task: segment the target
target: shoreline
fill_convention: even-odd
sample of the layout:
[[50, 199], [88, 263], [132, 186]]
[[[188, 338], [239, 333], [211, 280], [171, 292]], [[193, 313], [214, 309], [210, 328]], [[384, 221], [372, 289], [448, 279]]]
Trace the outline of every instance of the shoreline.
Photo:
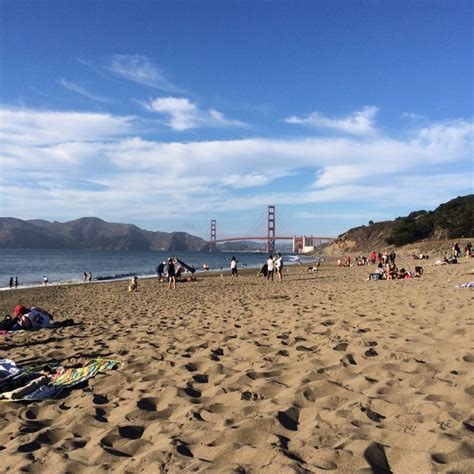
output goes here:
[[[45, 286], [44, 283], [20, 285], [16, 288], [4, 287], [0, 287], [0, 292], [14, 290], [45, 287], [52, 287], [75, 285], [86, 285], [92, 283], [105, 283], [117, 281], [129, 281], [135, 274], [141, 280], [157, 278], [156, 273], [152, 274], [148, 274], [140, 275], [139, 273], [121, 277], [100, 277], [87, 282], [82, 279], [75, 279], [59, 281], [51, 281]], [[196, 269], [195, 274], [201, 276], [208, 274], [230, 273], [230, 271], [227, 267], [224, 269], [211, 269], [207, 270], [201, 269]], [[306, 256], [302, 256], [305, 260], [303, 265], [313, 262], [322, 256]], [[239, 273], [245, 272], [247, 270], [254, 270], [260, 268], [260, 266], [253, 265], [249, 265], [244, 268], [238, 268]], [[291, 261], [285, 260], [285, 266], [290, 266], [299, 265], [298, 262], [290, 260]], [[191, 273], [187, 271], [182, 275], [185, 277], [189, 277]], [[321, 257], [328, 259], [333, 257]]]

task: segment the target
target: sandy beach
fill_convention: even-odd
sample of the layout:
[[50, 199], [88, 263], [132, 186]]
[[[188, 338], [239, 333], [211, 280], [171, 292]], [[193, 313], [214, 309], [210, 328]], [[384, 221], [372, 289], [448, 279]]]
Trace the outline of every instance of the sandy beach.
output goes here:
[[[8, 314], [16, 304], [48, 308], [58, 320], [74, 318], [75, 327], [0, 335], [0, 354], [27, 368], [54, 361], [70, 365], [101, 356], [121, 361], [119, 369], [101, 374], [59, 399], [36, 402], [0, 402], [0, 448], [3, 471], [48, 472], [84, 472], [112, 470], [120, 472], [248, 472], [271, 473], [335, 471], [342, 472], [474, 472], [474, 370], [473, 289], [455, 289], [456, 284], [474, 280], [474, 276], [462, 276], [474, 267], [474, 262], [463, 259], [459, 265], [433, 266], [433, 260], [422, 263], [426, 272], [419, 280], [367, 281], [369, 267], [337, 268], [333, 260], [323, 263], [319, 272], [307, 273], [305, 265], [286, 268], [283, 283], [265, 281], [252, 270], [236, 278], [215, 276], [200, 277], [197, 282], [179, 284], [175, 292], [153, 279], [141, 281], [138, 293], [127, 293], [128, 281], [4, 291], [0, 295], [0, 311]], [[406, 260], [404, 267], [413, 270], [415, 262]]]

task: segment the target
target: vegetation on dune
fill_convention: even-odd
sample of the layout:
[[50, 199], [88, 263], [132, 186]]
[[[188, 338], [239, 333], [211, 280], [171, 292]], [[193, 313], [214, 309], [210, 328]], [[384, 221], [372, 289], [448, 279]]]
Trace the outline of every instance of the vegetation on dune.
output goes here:
[[329, 253], [344, 251], [363, 250], [377, 248], [387, 245], [398, 247], [426, 240], [438, 240], [457, 239], [474, 237], [474, 194], [458, 197], [441, 205], [433, 211], [420, 210], [412, 212], [407, 216], [399, 217], [393, 221], [374, 222], [370, 221], [368, 226], [362, 226], [351, 229], [338, 237], [335, 242], [328, 247]]
[[426, 239], [454, 239], [466, 237], [474, 235], [474, 195], [467, 195], [469, 196], [459, 197], [439, 206], [435, 211], [419, 211], [413, 212], [406, 217], [402, 217], [395, 220], [391, 232], [385, 239], [388, 245], [401, 246], [421, 240]]

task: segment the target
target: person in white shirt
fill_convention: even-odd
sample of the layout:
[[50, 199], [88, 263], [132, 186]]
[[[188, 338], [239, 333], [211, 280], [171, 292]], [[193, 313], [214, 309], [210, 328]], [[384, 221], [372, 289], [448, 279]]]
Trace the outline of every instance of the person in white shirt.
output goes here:
[[233, 256], [230, 263], [231, 271], [231, 273], [234, 278], [234, 276], [236, 277], [238, 276], [237, 263], [238, 263], [237, 259]]
[[47, 311], [41, 308], [35, 307], [27, 308], [22, 305], [18, 305], [14, 310], [14, 315], [18, 318], [20, 326], [24, 329], [35, 329], [45, 327], [52, 327], [52, 322], [53, 316]]
[[282, 282], [283, 263], [283, 259], [281, 253], [277, 253], [277, 255], [275, 258], [275, 267], [276, 273], [280, 282]]
[[268, 266], [267, 275], [267, 280], [274, 280], [274, 261], [272, 256], [271, 254], [267, 260], [267, 268]]

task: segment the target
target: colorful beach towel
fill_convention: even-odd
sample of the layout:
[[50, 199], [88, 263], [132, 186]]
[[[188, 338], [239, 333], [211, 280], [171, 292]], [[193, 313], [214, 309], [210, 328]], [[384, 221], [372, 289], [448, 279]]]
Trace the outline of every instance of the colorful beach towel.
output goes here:
[[120, 362], [110, 359], [94, 359], [79, 368], [58, 367], [53, 375], [43, 375], [27, 382], [26, 385], [19, 387], [9, 392], [4, 392], [0, 394], [0, 398], [13, 401], [29, 401], [55, 398], [59, 396], [64, 390], [88, 380], [100, 372], [111, 370], [118, 366]]

